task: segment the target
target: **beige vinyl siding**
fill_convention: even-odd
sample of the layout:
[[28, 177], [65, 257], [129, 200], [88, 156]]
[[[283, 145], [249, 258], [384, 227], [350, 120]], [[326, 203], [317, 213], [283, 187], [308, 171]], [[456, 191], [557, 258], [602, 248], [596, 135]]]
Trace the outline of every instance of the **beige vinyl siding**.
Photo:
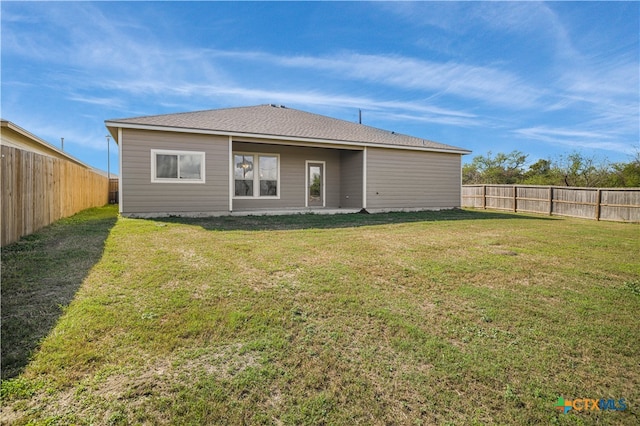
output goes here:
[[275, 153], [280, 154], [280, 199], [263, 198], [247, 199], [233, 199], [233, 211], [240, 211], [270, 209], [304, 208], [306, 195], [305, 180], [306, 166], [304, 161], [326, 161], [326, 208], [338, 208], [340, 201], [340, 151], [330, 149], [302, 147], [242, 142], [233, 141], [233, 152], [258, 153]]
[[363, 151], [341, 151], [341, 207], [346, 208], [362, 208], [363, 168]]
[[455, 154], [374, 148], [368, 148], [367, 153], [367, 209], [411, 209], [450, 208], [459, 207], [461, 202], [461, 155]]
[[[132, 129], [122, 129], [120, 148], [122, 163], [121, 178], [122, 214], [223, 214], [229, 212], [231, 167], [228, 136]], [[455, 154], [381, 148], [368, 148], [367, 153], [367, 209], [393, 209], [448, 208], [460, 206], [461, 183], [461, 155]], [[232, 198], [233, 211], [305, 209], [306, 190], [305, 177], [307, 161], [325, 162], [326, 204], [327, 209], [362, 207], [364, 152], [356, 149], [351, 150], [288, 145], [283, 141], [267, 143], [263, 140], [244, 139], [243, 141], [233, 140], [233, 152], [279, 154], [279, 198]], [[205, 152], [205, 183], [170, 182], [154, 183], [151, 179], [151, 150]]]
[[[122, 183], [122, 214], [141, 213], [216, 213], [229, 211], [229, 170], [228, 137], [224, 136], [189, 134], [182, 133], [123, 129], [120, 150], [122, 161], [121, 179]], [[205, 183], [151, 183], [151, 150], [152, 150], [198, 151], [205, 153]]]

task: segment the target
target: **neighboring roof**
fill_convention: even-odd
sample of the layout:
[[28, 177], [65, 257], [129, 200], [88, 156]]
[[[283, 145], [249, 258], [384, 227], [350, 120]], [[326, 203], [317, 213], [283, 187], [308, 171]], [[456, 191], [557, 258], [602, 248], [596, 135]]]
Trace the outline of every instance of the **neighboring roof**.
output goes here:
[[371, 144], [396, 147], [410, 147], [427, 150], [443, 151], [464, 154], [472, 152], [464, 149], [424, 139], [384, 130], [364, 125], [276, 105], [263, 105], [202, 111], [109, 120], [105, 122], [108, 127], [145, 128], [173, 130], [178, 131], [184, 129], [201, 131], [205, 133], [238, 134], [255, 137], [267, 136], [293, 138], [302, 140], [348, 142], [367, 145]]
[[[99, 172], [102, 172], [90, 166], [31, 133], [12, 122], [4, 119], [0, 119], [1, 137], [2, 144], [8, 146], [37, 153], [39, 154], [70, 161], [80, 166]], [[7, 129], [15, 132], [18, 136], [8, 134]]]

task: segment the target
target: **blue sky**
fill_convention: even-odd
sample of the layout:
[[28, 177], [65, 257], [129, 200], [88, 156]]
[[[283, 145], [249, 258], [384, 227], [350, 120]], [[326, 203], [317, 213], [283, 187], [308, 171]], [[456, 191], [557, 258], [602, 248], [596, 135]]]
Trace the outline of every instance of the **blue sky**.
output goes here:
[[[529, 162], [577, 151], [600, 160], [627, 161], [640, 148], [639, 57], [640, 3], [634, 2], [128, 2], [2, 2], [1, 116], [57, 146], [64, 136], [66, 151], [97, 168], [107, 169], [106, 119], [273, 103], [356, 122], [361, 108], [364, 124], [474, 150], [463, 161], [470, 162], [474, 155], [519, 150], [529, 154]], [[117, 172], [117, 146], [111, 142], [111, 172]]]

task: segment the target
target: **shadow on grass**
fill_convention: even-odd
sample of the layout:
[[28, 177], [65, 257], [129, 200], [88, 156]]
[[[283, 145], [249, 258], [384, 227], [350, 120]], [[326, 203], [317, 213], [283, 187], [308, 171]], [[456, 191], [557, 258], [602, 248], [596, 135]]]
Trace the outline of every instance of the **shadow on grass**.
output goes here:
[[32, 353], [53, 328], [93, 266], [101, 259], [105, 241], [117, 219], [117, 207], [107, 206], [85, 210], [69, 218], [63, 219], [2, 249], [1, 298], [1, 356], [2, 380], [17, 376], [27, 364]]
[[364, 214], [360, 213], [328, 215], [318, 214], [297, 214], [273, 216], [260, 215], [242, 216], [227, 216], [196, 218], [178, 217], [160, 218], [152, 219], [157, 222], [176, 223], [202, 227], [203, 229], [215, 231], [234, 230], [259, 231], [270, 230], [321, 229], [343, 228], [429, 221], [482, 220], [482, 219], [551, 220], [558, 220], [558, 218], [479, 210], [469, 210], [453, 209], [453, 210]]

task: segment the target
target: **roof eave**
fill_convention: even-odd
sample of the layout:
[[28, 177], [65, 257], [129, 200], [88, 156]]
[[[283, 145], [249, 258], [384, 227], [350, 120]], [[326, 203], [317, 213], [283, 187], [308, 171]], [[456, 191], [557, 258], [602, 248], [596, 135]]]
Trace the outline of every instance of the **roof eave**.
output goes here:
[[473, 151], [458, 148], [452, 149], [421, 146], [387, 144], [338, 140], [280, 135], [263, 134], [244, 132], [235, 132], [219, 130], [190, 128], [121, 122], [108, 120], [104, 123], [117, 142], [117, 128], [130, 129], [160, 131], [166, 131], [195, 134], [204, 134], [265, 139], [274, 140], [282, 140], [290, 142], [298, 142], [317, 143], [348, 146], [361, 148], [368, 147], [409, 150], [446, 153], [464, 155], [469, 154]]
[[32, 133], [21, 127], [11, 121], [3, 119], [0, 119], [0, 126], [11, 130], [41, 145], [46, 149], [73, 163], [85, 168], [99, 170], [85, 163], [71, 155]]

